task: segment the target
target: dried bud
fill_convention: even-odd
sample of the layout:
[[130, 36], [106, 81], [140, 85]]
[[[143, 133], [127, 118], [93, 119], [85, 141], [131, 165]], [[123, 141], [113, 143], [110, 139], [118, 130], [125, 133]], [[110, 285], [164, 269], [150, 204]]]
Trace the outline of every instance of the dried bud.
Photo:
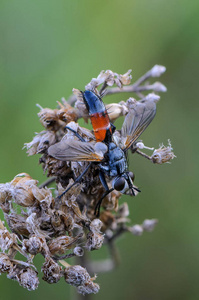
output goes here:
[[95, 219], [91, 221], [90, 226], [90, 230], [93, 232], [100, 232], [102, 225], [103, 225], [101, 220], [99, 219]]
[[127, 85], [131, 83], [132, 75], [129, 74], [133, 71], [131, 70], [132, 69], [128, 70], [125, 74], [121, 75], [118, 76], [118, 78], [120, 81], [122, 85]]
[[166, 147], [162, 144], [159, 149], [155, 149], [151, 157], [153, 163], [161, 164], [166, 163], [167, 163], [172, 159], [176, 157], [172, 151], [173, 149], [169, 140], [168, 141], [168, 146]]
[[163, 84], [159, 82], [155, 82], [154, 84], [150, 85], [149, 84], [149, 89], [151, 89], [155, 92], [166, 92], [167, 90], [167, 89]]
[[145, 146], [143, 142], [137, 142], [136, 144], [136, 148], [143, 149], [154, 150], [154, 148], [152, 148]]
[[127, 114], [128, 113], [128, 109], [127, 109], [126, 105], [122, 105], [117, 103], [112, 103], [107, 105], [106, 104], [106, 108], [111, 122], [113, 122], [118, 118], [121, 116], [123, 116]]
[[39, 280], [37, 276], [37, 272], [32, 269], [29, 267], [25, 267], [22, 265], [18, 265], [10, 272], [9, 273], [7, 277], [14, 280], [18, 281], [19, 284], [23, 287], [29, 290], [29, 291], [37, 289], [37, 288], [39, 284]]
[[142, 99], [143, 102], [143, 100], [155, 102], [156, 103], [160, 100], [160, 96], [157, 95], [153, 93], [149, 93], [147, 96]]
[[44, 274], [45, 275], [41, 278], [45, 281], [46, 281], [51, 284], [53, 283], [57, 283], [60, 279], [62, 276], [62, 270], [61, 266], [58, 265], [54, 260], [49, 257], [46, 257], [46, 260], [41, 269]]
[[158, 222], [158, 220], [156, 219], [147, 219], [143, 222], [142, 226], [144, 230], [149, 232], [153, 231], [154, 228]]
[[159, 77], [166, 71], [166, 67], [164, 66], [159, 65], [155, 65], [149, 72], [150, 72], [150, 76], [155, 77]]
[[3, 273], [7, 273], [13, 268], [13, 264], [10, 260], [10, 259], [6, 254], [2, 253], [0, 253], [0, 274]]
[[84, 255], [84, 251], [82, 247], [78, 247], [78, 246], [74, 248], [73, 252], [76, 256], [80, 257]]
[[90, 279], [90, 275], [88, 274], [87, 270], [79, 265], [74, 265], [76, 266], [70, 266], [65, 269], [64, 272], [65, 281], [69, 284], [75, 286], [85, 285]]
[[128, 231], [130, 231], [133, 235], [140, 236], [142, 235], [143, 231], [143, 230], [142, 226], [138, 225], [135, 225], [131, 227], [128, 227]]

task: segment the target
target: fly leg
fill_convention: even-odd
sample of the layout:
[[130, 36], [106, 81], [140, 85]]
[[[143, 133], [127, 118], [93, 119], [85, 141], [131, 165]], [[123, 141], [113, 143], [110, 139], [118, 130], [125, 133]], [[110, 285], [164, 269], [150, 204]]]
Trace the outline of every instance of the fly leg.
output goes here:
[[102, 201], [106, 196], [114, 190], [114, 188], [109, 189], [109, 188], [106, 181], [104, 174], [104, 173], [101, 169], [99, 174], [100, 180], [102, 184], [106, 191], [100, 199], [97, 204], [95, 208], [95, 214], [97, 218], [100, 216], [100, 209]]
[[80, 136], [77, 132], [68, 126], [65, 126], [65, 129], [67, 129], [74, 133], [76, 137], [78, 137], [82, 142], [86, 142], [84, 138]]
[[73, 186], [79, 182], [89, 169], [92, 163], [91, 161], [89, 164], [81, 174], [77, 177], [72, 185], [68, 188], [60, 195], [59, 194], [58, 198], [60, 202], [62, 196], [68, 192]]

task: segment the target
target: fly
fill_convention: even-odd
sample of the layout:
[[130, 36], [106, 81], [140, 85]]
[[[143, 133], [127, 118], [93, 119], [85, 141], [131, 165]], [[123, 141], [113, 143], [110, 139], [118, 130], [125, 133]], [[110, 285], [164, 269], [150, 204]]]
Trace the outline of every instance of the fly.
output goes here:
[[[115, 126], [111, 123], [106, 109], [101, 97], [92, 91], [87, 90], [82, 93], [82, 97], [87, 109], [92, 125], [96, 141], [92, 142], [87, 142], [74, 130], [67, 126], [66, 127], [67, 129], [72, 131], [77, 136], [79, 140], [74, 140], [71, 144], [71, 140], [63, 139], [59, 142], [49, 147], [48, 152], [51, 156], [59, 160], [68, 161], [89, 161], [90, 163], [83, 172], [67, 190], [62, 195], [58, 196], [61, 197], [75, 184], [81, 180], [90, 167], [93, 162], [97, 163], [99, 168], [99, 178], [105, 190], [105, 192], [97, 204], [95, 211], [96, 216], [99, 216], [100, 212], [100, 207], [103, 199], [114, 189], [122, 193], [126, 193], [130, 190], [133, 196], [135, 195], [135, 191], [141, 192], [133, 184], [134, 178], [134, 174], [128, 170], [126, 155], [128, 150], [152, 121], [156, 113], [156, 105], [153, 99], [136, 101], [132, 108], [130, 108], [128, 113], [125, 118], [124, 122], [121, 129], [121, 138], [119, 142], [114, 139], [114, 134]], [[112, 187], [110, 190], [106, 181], [106, 176], [112, 179]]]

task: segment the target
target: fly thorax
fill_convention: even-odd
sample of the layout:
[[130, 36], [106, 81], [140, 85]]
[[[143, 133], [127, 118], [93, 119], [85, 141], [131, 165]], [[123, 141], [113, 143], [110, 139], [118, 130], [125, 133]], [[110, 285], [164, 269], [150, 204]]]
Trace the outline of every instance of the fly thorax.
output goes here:
[[116, 176], [123, 173], [127, 170], [127, 163], [124, 151], [119, 147], [117, 147], [115, 143], [110, 143], [109, 146], [109, 151], [108, 153], [109, 159], [110, 175], [111, 177]]

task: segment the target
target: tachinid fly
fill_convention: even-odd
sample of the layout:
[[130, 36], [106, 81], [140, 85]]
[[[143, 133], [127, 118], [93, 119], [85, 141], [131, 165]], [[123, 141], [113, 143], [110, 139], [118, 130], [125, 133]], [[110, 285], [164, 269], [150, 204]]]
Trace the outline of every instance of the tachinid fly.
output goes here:
[[[71, 144], [71, 140], [63, 139], [59, 142], [49, 147], [48, 152], [51, 156], [59, 160], [68, 161], [89, 161], [90, 163], [79, 177], [75, 181], [60, 197], [64, 194], [77, 182], [79, 182], [88, 170], [93, 162], [97, 163], [99, 168], [99, 176], [105, 192], [98, 202], [95, 212], [98, 217], [99, 215], [101, 203], [105, 196], [114, 190], [114, 189], [122, 193], [126, 193], [130, 190], [134, 196], [135, 194], [134, 190], [139, 191], [133, 184], [134, 177], [133, 173], [128, 171], [127, 158], [126, 160], [127, 151], [147, 127], [153, 119], [156, 113], [156, 105], [155, 100], [151, 99], [137, 101], [133, 104], [125, 118], [121, 130], [121, 137], [116, 139], [114, 136], [115, 126], [110, 123], [108, 114], [102, 99], [92, 91], [88, 90], [82, 92], [82, 97], [87, 109], [93, 128], [96, 141], [91, 142], [87, 142], [75, 132], [70, 127], [66, 126], [67, 129], [73, 131], [79, 140], [74, 140]], [[106, 176], [113, 179], [112, 182], [112, 187], [110, 190], [106, 181]]]

